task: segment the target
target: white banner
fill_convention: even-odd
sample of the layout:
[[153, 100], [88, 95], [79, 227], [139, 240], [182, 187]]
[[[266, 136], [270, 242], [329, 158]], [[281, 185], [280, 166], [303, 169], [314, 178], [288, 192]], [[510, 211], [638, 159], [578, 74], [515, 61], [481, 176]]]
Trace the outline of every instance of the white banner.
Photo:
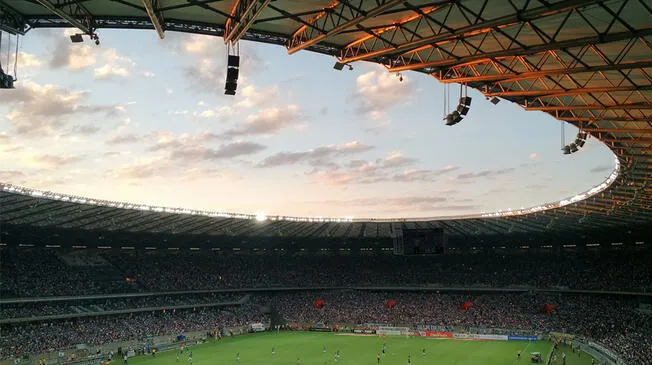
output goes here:
[[257, 322], [259, 323], [255, 323], [251, 324], [251, 329], [255, 332], [261, 332], [265, 331], [265, 327], [263, 323]]
[[459, 333], [455, 333], [454, 332], [453, 337], [459, 339], [485, 340], [496, 340], [505, 341], [509, 340], [507, 335], [502, 335], [480, 334], [475, 334]]

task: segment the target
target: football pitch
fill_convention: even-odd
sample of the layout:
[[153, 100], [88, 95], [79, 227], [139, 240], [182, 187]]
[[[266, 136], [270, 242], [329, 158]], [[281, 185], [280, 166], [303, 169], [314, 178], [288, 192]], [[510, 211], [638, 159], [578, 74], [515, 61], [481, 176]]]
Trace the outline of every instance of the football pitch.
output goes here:
[[[362, 337], [329, 333], [297, 332], [282, 332], [245, 335], [192, 347], [192, 365], [296, 365], [299, 358], [301, 365], [377, 365], [376, 357], [386, 343], [386, 354], [381, 356], [380, 365], [407, 365], [409, 355], [414, 365], [507, 365], [530, 364], [529, 353], [540, 351], [545, 360], [551, 348], [551, 343], [547, 341], [528, 342], [524, 341], [470, 341], [396, 337], [381, 338], [377, 336]], [[143, 356], [130, 359], [128, 364], [151, 365], [188, 365], [189, 348], [177, 360], [178, 351], [159, 353], [154, 359], [150, 356]], [[567, 365], [589, 365], [591, 357], [585, 354], [580, 357], [565, 348], [560, 348], [568, 354]], [[338, 349], [341, 355], [339, 360], [335, 361], [335, 353]], [[521, 359], [517, 360], [516, 353], [522, 351]], [[272, 355], [272, 348], [276, 353]], [[239, 353], [239, 360], [235, 358]]]

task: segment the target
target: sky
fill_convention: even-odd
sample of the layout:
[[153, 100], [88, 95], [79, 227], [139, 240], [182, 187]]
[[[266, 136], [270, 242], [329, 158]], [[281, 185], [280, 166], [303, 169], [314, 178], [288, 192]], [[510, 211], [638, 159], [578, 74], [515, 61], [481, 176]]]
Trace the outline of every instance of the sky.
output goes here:
[[[456, 216], [533, 206], [570, 197], [602, 182], [613, 169], [614, 157], [604, 145], [592, 138], [578, 153], [563, 156], [560, 122], [541, 112], [528, 112], [505, 100], [494, 106], [476, 91], [468, 90], [473, 99], [467, 118], [451, 128], [441, 118], [456, 106], [444, 107], [444, 94], [458, 98], [459, 85], [447, 87], [428, 75], [411, 72], [402, 74], [402, 81], [377, 64], [353, 63], [353, 70], [333, 70], [333, 57], [302, 51], [290, 56], [283, 47], [240, 41], [241, 68], [237, 96], [224, 96], [226, 51], [222, 38], [168, 32], [163, 41], [152, 31], [101, 30], [99, 47], [92, 43], [72, 44], [68, 37], [73, 30], [38, 30], [31, 31], [19, 41], [18, 81], [15, 90], [0, 90], [0, 182], [55, 192], [123, 202], [226, 212], [292, 216], [375, 218], [406, 218]], [[0, 56], [3, 68], [13, 70], [7, 63], [6, 34]], [[565, 128], [566, 144], [572, 141], [578, 130], [568, 124]]]

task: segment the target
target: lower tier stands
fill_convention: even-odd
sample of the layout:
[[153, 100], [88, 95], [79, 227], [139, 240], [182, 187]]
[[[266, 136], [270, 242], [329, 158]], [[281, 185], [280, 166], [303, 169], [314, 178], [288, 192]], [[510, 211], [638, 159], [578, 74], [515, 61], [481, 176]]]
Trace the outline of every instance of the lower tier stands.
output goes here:
[[[369, 323], [387, 323], [462, 330], [471, 332], [489, 329], [517, 330], [542, 334], [555, 331], [577, 334], [597, 341], [616, 351], [634, 364], [652, 365], [652, 318], [637, 308], [641, 300], [623, 299], [632, 297], [610, 296], [542, 294], [529, 293], [513, 294], [444, 294], [420, 292], [399, 292], [352, 290], [333, 290], [329, 291], [252, 293], [245, 296], [244, 304], [225, 308], [197, 308], [182, 310], [162, 310], [52, 321], [26, 322], [1, 326], [0, 349], [3, 359], [13, 355], [65, 348], [75, 344], [84, 343], [91, 345], [158, 335], [176, 335], [186, 331], [201, 330], [211, 331], [219, 328], [243, 325], [272, 318], [279, 324], [323, 323], [331, 325], [340, 324], [355, 325]], [[175, 297], [175, 303], [196, 300], [189, 294]], [[114, 306], [125, 308], [139, 303], [127, 298], [125, 303]], [[49, 306], [58, 306], [53, 301]]]

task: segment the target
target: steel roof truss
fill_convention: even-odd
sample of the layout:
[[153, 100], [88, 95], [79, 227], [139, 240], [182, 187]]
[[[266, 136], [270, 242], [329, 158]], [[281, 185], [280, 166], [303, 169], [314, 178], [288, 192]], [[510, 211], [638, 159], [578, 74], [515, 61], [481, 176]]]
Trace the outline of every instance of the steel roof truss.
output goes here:
[[225, 25], [224, 38], [225, 43], [237, 43], [242, 38], [249, 28], [260, 14], [264, 8], [268, 5], [271, 0], [235, 0], [232, 8], [230, 12], [231, 18], [228, 18]]

